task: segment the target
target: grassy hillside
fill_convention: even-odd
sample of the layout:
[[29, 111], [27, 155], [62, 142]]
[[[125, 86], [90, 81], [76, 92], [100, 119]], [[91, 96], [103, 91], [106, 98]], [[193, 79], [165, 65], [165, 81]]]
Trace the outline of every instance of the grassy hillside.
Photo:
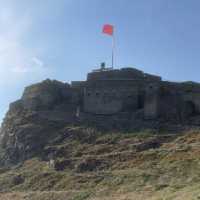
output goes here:
[[[200, 199], [200, 131], [190, 131], [180, 134], [169, 134], [165, 133], [159, 134], [145, 131], [136, 133], [101, 133], [95, 130], [81, 127], [67, 127], [59, 132], [57, 137], [48, 144], [40, 158], [33, 158], [20, 165], [7, 169], [0, 169], [0, 199], [19, 200], [19, 199], [44, 200], [50, 199], [53, 200], [87, 200], [85, 199], [104, 200], [169, 200], [173, 199], [180, 200], [196, 200]], [[55, 167], [50, 166], [48, 160], [47, 156], [49, 152], [54, 152]]]

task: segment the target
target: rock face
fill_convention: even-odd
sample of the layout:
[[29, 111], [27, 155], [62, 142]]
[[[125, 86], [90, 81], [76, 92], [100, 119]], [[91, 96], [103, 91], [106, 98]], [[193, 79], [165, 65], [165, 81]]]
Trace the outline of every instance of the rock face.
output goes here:
[[8, 164], [16, 163], [23, 160], [27, 159], [35, 155], [40, 153], [44, 145], [48, 143], [49, 140], [51, 140], [59, 129], [60, 128], [67, 124], [75, 122], [75, 113], [76, 101], [75, 94], [73, 99], [72, 91], [69, 85], [56, 81], [47, 80], [43, 82], [26, 88], [23, 95], [21, 99], [11, 104], [10, 108], [2, 125], [1, 132], [1, 149], [6, 152], [3, 157], [1, 162]]
[[[88, 74], [87, 81], [72, 82], [71, 85], [56, 81], [46, 80], [38, 84], [26, 87], [21, 99], [11, 104], [0, 131], [0, 150], [1, 164], [15, 164], [32, 157], [41, 154], [46, 144], [52, 141], [57, 135], [58, 131], [63, 129], [66, 125], [83, 124], [86, 126], [94, 126], [101, 129], [119, 130], [125, 130], [147, 128], [159, 129], [171, 125], [172, 129], [176, 126], [182, 127], [185, 125], [192, 126], [190, 125], [200, 126], [200, 85], [197, 83], [173, 83], [162, 81], [160, 77], [147, 74], [135, 69], [129, 68], [119, 70], [107, 69], [96, 70]], [[80, 171], [84, 168], [89, 168], [90, 164], [99, 165], [94, 161], [84, 163], [80, 164]], [[158, 145], [153, 143], [148, 145]], [[145, 145], [140, 148], [146, 148]]]

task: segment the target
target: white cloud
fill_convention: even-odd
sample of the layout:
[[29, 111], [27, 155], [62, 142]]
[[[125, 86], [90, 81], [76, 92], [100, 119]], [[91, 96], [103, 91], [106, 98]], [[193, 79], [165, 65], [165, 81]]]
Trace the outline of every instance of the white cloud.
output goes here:
[[12, 7], [8, 6], [2, 6], [0, 9], [0, 86], [13, 83], [18, 80], [28, 79], [28, 74], [38, 76], [45, 72], [46, 69], [42, 60], [38, 56], [34, 49], [27, 47], [24, 41], [26, 37], [29, 33], [31, 29], [32, 22], [32, 18], [28, 14], [24, 14], [19, 16], [19, 14], [17, 15], [15, 11]]
[[24, 62], [26, 59], [26, 62], [23, 66], [21, 61], [20, 59], [21, 64], [20, 65], [16, 65], [17, 61], [15, 64], [15, 67], [14, 65], [10, 68], [10, 72], [18, 73], [21, 74], [28, 73], [32, 72], [31, 73], [43, 72], [47, 69], [44, 66], [44, 65], [43, 61], [36, 57], [28, 57], [28, 59], [24, 58]]
[[44, 65], [43, 61], [36, 57], [34, 57], [32, 58], [33, 64], [34, 62], [36, 66], [43, 67]]

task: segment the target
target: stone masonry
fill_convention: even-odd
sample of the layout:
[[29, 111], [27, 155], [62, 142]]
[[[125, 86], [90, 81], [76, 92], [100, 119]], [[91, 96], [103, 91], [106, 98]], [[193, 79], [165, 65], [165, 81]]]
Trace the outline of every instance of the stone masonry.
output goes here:
[[196, 115], [200, 114], [200, 84], [198, 83], [190, 82], [176, 83], [164, 81], [158, 76], [147, 74], [139, 70], [132, 68], [113, 69], [107, 68], [102, 68], [104, 69], [95, 70], [88, 74], [86, 81], [76, 82], [72, 82], [71, 87], [76, 90], [79, 91], [82, 104], [80, 106], [81, 112], [93, 115], [94, 117], [98, 115], [107, 116], [129, 113], [135, 114], [140, 110], [142, 114], [141, 116], [144, 120], [160, 118], [171, 120], [183, 120]]

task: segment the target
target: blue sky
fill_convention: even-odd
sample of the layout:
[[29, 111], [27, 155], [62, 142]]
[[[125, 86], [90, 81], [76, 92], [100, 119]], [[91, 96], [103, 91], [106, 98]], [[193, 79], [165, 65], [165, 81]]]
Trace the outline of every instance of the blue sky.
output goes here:
[[8, 108], [9, 103], [20, 98], [25, 86], [42, 80], [48, 78], [60, 80], [66, 82], [73, 80], [84, 80], [88, 71], [90, 71], [98, 66], [100, 62], [105, 61], [110, 65], [111, 45], [111, 38], [101, 33], [102, 25], [109, 22], [115, 26], [116, 47], [115, 56], [116, 68], [125, 67], [136, 67], [146, 72], [160, 75], [166, 80], [178, 81], [191, 80], [200, 82], [200, 4], [200, 0], [56, 0], [11, 0], [0, 0], [0, 79], [0, 122]]

